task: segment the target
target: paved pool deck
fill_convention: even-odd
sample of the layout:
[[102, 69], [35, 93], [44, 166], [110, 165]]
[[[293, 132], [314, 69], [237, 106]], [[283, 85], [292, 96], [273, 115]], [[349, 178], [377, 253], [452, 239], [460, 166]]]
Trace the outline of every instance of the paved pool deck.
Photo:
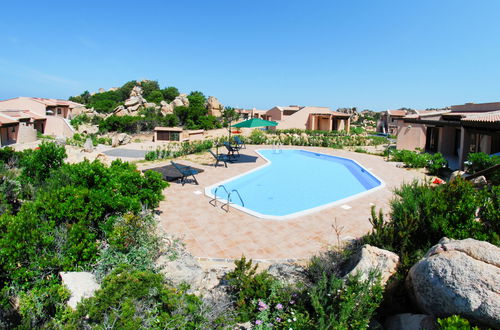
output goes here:
[[[165, 200], [160, 203], [160, 224], [165, 231], [182, 239], [190, 252], [201, 260], [215, 260], [220, 261], [239, 258], [243, 255], [254, 260], [289, 261], [307, 259], [321, 251], [339, 243], [334, 226], [340, 231], [340, 241], [360, 237], [371, 230], [369, 219], [372, 205], [383, 209], [386, 214], [389, 210], [388, 203], [393, 197], [393, 188], [399, 187], [402, 183], [424, 178], [424, 174], [418, 171], [398, 168], [396, 163], [385, 162], [382, 157], [342, 150], [314, 147], [282, 147], [288, 149], [303, 149], [353, 159], [384, 181], [386, 185], [384, 188], [349, 201], [314, 213], [288, 220], [273, 220], [257, 218], [234, 208], [227, 213], [220, 208], [221, 203], [216, 207], [209, 204], [210, 198], [204, 195], [204, 188], [263, 165], [267, 162], [254, 151], [258, 149], [271, 148], [271, 146], [249, 146], [241, 150], [242, 160], [224, 167], [213, 168], [213, 160], [206, 155], [194, 155], [178, 162], [203, 168], [204, 172], [197, 175], [199, 185], [172, 183], [164, 190]], [[157, 166], [162, 163], [141, 164], [141, 169]], [[311, 169], [305, 169], [305, 173]]]

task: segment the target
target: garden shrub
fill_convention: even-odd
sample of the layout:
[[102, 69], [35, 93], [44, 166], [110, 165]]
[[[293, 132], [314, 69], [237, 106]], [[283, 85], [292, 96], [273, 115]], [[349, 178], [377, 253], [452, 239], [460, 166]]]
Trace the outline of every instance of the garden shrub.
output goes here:
[[202, 141], [188, 141], [180, 143], [171, 143], [164, 147], [163, 148], [159, 147], [152, 151], [147, 152], [145, 155], [145, 160], [152, 161], [162, 159], [175, 158], [191, 154], [196, 153], [207, 151], [214, 146], [214, 141], [210, 140], [206, 140]]
[[437, 321], [439, 325], [438, 329], [441, 330], [479, 330], [479, 328], [477, 327], [472, 327], [469, 322], [468, 320], [463, 318], [458, 315], [454, 315], [446, 318], [438, 318]]
[[96, 291], [94, 297], [86, 299], [78, 305], [76, 311], [66, 316], [64, 323], [66, 327], [75, 328], [92, 328], [97, 326], [101, 328], [135, 329], [142, 328], [170, 328], [189, 329], [202, 328], [205, 321], [200, 309], [201, 303], [200, 299], [193, 295], [187, 293], [183, 290], [174, 289], [164, 284], [163, 275], [148, 271], [135, 270], [129, 266], [124, 265], [117, 268], [109, 275], [104, 278], [100, 290]]
[[403, 162], [405, 167], [412, 168], [427, 168], [430, 175], [437, 175], [441, 169], [447, 167], [447, 162], [441, 153], [430, 154], [428, 153], [419, 153], [414, 151], [406, 150], [391, 150], [390, 153], [391, 157], [390, 161]]
[[258, 299], [251, 301], [255, 311], [252, 319], [252, 323], [255, 329], [286, 328], [292, 328], [299, 329], [310, 328], [310, 321], [307, 313], [298, 299], [299, 295], [296, 293], [292, 293], [283, 286], [279, 281], [275, 281], [271, 286], [269, 296], [264, 299]]
[[47, 285], [36, 287], [26, 292], [21, 293], [19, 300], [19, 313], [22, 319], [21, 328], [31, 329], [43, 327], [55, 315], [61, 315], [68, 309], [66, 302], [70, 297], [70, 292], [66, 287], [60, 284], [53, 284], [47, 283]]
[[264, 132], [263, 131], [258, 129], [254, 129], [251, 133], [251, 134], [249, 138], [249, 143], [251, 144], [255, 144], [260, 145], [258, 144], [263, 144], [267, 143], [267, 139]]
[[[363, 238], [364, 242], [398, 253], [401, 257], [402, 269], [407, 270], [433, 245], [437, 243], [444, 236], [455, 239], [464, 239], [469, 237], [490, 242], [498, 245], [500, 241], [497, 232], [492, 232], [489, 223], [497, 222], [498, 212], [492, 211], [498, 201], [494, 191], [476, 191], [471, 183], [463, 179], [459, 178], [452, 182], [434, 187], [427, 183], [414, 182], [410, 184], [404, 184], [394, 192], [397, 197], [390, 203], [391, 213], [389, 221], [385, 221], [382, 212], [377, 215], [373, 207], [371, 220], [373, 227], [373, 232]], [[483, 211], [482, 221], [476, 221], [476, 212], [478, 208]]]
[[22, 193], [22, 185], [18, 178], [18, 172], [16, 169], [12, 169], [8, 168], [5, 164], [0, 161], [0, 214], [7, 213], [16, 213], [21, 205]]
[[429, 156], [428, 163], [426, 167], [428, 170], [429, 174], [434, 175], [438, 175], [440, 170], [447, 167], [448, 163], [441, 153], [436, 153]]
[[17, 152], [11, 147], [2, 147], [4, 148], [0, 148], [0, 162], [2, 162], [6, 164], [12, 163], [16, 163], [16, 161], [19, 157], [21, 153]]
[[311, 317], [314, 329], [363, 329], [367, 328], [370, 321], [382, 299], [383, 293], [383, 288], [380, 283], [380, 274], [371, 271], [367, 280], [360, 280], [360, 274], [353, 276], [349, 276], [345, 281], [341, 278], [334, 276], [327, 277], [325, 273], [323, 278], [310, 289], [310, 298], [313, 311]]
[[100, 279], [107, 275], [114, 268], [121, 264], [127, 264], [138, 270], [145, 270], [154, 271], [156, 268], [153, 262], [162, 254], [163, 250], [161, 243], [161, 237], [156, 233], [157, 223], [151, 214], [143, 212], [137, 215], [130, 213], [108, 220], [110, 228], [106, 232], [106, 243], [101, 249], [95, 270], [96, 277]]
[[49, 177], [51, 172], [61, 167], [67, 155], [64, 146], [60, 146], [52, 142], [47, 142], [43, 141], [36, 150], [29, 150], [24, 151], [21, 160], [22, 174], [25, 179], [31, 183], [35, 183], [39, 184]]
[[273, 286], [276, 285], [274, 278], [265, 271], [257, 273], [257, 269], [258, 265], [252, 266], [252, 260], [246, 261], [245, 256], [240, 259], [235, 261], [236, 268], [226, 275], [231, 293], [236, 298], [236, 308], [238, 312], [238, 319], [243, 322], [249, 321], [255, 314], [255, 305], [253, 302], [259, 299], [267, 299], [271, 294]]
[[[472, 153], [468, 154], [467, 161], [467, 166], [466, 171], [471, 174], [487, 169], [495, 165], [500, 164], [500, 156], [491, 156], [482, 152], [477, 153]], [[500, 170], [495, 171], [497, 172], [491, 173], [486, 175], [487, 179], [492, 182], [493, 185], [500, 185]]]

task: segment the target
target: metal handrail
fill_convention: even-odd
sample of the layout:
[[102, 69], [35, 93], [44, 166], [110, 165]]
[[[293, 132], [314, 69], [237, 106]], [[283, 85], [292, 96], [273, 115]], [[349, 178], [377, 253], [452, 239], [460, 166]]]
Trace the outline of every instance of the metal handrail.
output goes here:
[[[219, 188], [223, 188], [225, 191], [229, 199], [230, 194], [226, 187], [224, 185], [220, 185], [218, 186], [217, 186], [214, 192], [214, 198], [208, 202], [215, 207], [216, 205], [217, 207], [217, 192]], [[214, 202], [213, 204], [211, 203]]]
[[[229, 206], [231, 202], [231, 196], [233, 192], [236, 192], [241, 202], [243, 207], [245, 206], [241, 196], [238, 190], [234, 189], [229, 193], [228, 198], [226, 204], [222, 205], [222, 207], [221, 208], [227, 212], [229, 212]], [[226, 209], [224, 209], [224, 206], [226, 206]]]

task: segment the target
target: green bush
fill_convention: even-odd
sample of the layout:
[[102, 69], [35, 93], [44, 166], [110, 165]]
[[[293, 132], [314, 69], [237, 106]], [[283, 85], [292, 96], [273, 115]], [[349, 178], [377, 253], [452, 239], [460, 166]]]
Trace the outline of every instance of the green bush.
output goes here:
[[164, 100], [165, 100], [168, 102], [172, 102], [176, 97], [180, 95], [180, 94], [177, 88], [173, 87], [168, 87], [162, 90], [161, 91], [163, 95]]
[[252, 260], [246, 261], [245, 257], [235, 261], [236, 268], [225, 276], [228, 281], [230, 292], [236, 299], [236, 307], [238, 314], [238, 319], [243, 322], [250, 321], [256, 314], [255, 301], [261, 299], [266, 299], [271, 295], [273, 286], [276, 286], [276, 281], [265, 271], [257, 273], [257, 269], [258, 265], [252, 266]]
[[163, 97], [163, 93], [159, 90], [155, 90], [151, 92], [147, 98], [147, 99], [148, 102], [152, 102], [159, 105], [164, 99]]
[[[496, 245], [500, 244], [500, 239], [497, 231], [491, 230], [498, 228], [499, 212], [493, 211], [498, 205], [497, 190], [476, 191], [469, 181], [459, 178], [450, 183], [433, 187], [426, 183], [415, 182], [403, 185], [394, 191], [397, 198], [390, 202], [391, 212], [390, 221], [385, 221], [381, 211], [378, 215], [372, 207], [372, 216], [370, 220], [373, 226], [373, 232], [363, 238], [364, 242], [398, 253], [401, 258], [401, 272], [406, 272], [431, 246], [435, 244], [443, 237], [458, 239], [473, 238], [490, 242]], [[476, 213], [478, 209], [481, 216], [481, 221], [476, 221]]]
[[18, 210], [21, 204], [22, 194], [23, 191], [21, 182], [18, 178], [18, 172], [14, 169], [9, 169], [4, 163], [0, 162], [0, 214], [7, 213], [17, 213]]
[[428, 153], [419, 153], [414, 151], [406, 150], [391, 150], [390, 153], [391, 157], [390, 161], [403, 162], [405, 167], [412, 168], [427, 168], [430, 175], [437, 175], [441, 169], [447, 167], [447, 162], [441, 153], [430, 154]]
[[121, 264], [127, 264], [138, 270], [146, 270], [153, 271], [157, 268], [154, 263], [163, 251], [161, 244], [161, 239], [156, 232], [157, 228], [157, 223], [152, 215], [147, 213], [135, 214], [129, 213], [122, 216], [108, 219], [106, 226], [110, 226], [106, 231], [106, 245], [102, 246], [95, 270], [96, 277], [100, 279], [106, 276], [113, 269]]
[[19, 313], [22, 319], [21, 329], [22, 328], [30, 329], [43, 327], [54, 315], [62, 315], [67, 309], [66, 302], [70, 297], [70, 292], [66, 287], [60, 284], [55, 284], [47, 283], [47, 285], [34, 288], [31, 290], [22, 293], [19, 298]]
[[312, 308], [311, 318], [316, 329], [366, 329], [370, 321], [382, 299], [383, 293], [383, 288], [380, 284], [379, 275], [373, 272], [369, 274], [367, 281], [362, 281], [359, 274], [356, 276], [349, 276], [346, 281], [338, 277], [332, 276], [328, 278], [325, 274], [322, 279], [311, 288], [310, 292], [310, 296]]
[[251, 144], [255, 144], [260, 145], [258, 144], [263, 144], [267, 143], [267, 139], [264, 132], [262, 130], [258, 129], [254, 129], [251, 133], [250, 137], [249, 138], [249, 143]]
[[37, 192], [35, 200], [24, 203], [16, 215], [3, 214], [0, 218], [0, 270], [8, 275], [9, 281], [17, 286], [31, 286], [33, 281], [45, 274], [56, 275], [59, 270], [70, 270], [88, 266], [96, 260], [98, 253], [98, 240], [103, 239], [107, 229], [113, 226], [106, 220], [108, 216], [130, 212], [138, 214], [144, 207], [155, 208], [163, 197], [162, 191], [166, 186], [159, 173], [148, 171], [142, 176], [132, 164], [115, 161], [108, 168], [97, 161], [91, 163], [87, 161], [78, 164], [66, 164], [56, 171], [43, 184], [44, 189]]
[[165, 285], [163, 275], [152, 272], [136, 270], [128, 266], [122, 266], [116, 268], [111, 274], [105, 277], [100, 290], [96, 291], [95, 296], [84, 300], [78, 306], [76, 311], [65, 316], [61, 323], [70, 328], [91, 328], [95, 327], [104, 328], [130, 329], [149, 328], [167, 328], [190, 329], [202, 328], [205, 320], [201, 311], [201, 302], [199, 298], [184, 291], [171, 288]]
[[437, 321], [439, 325], [439, 329], [442, 330], [479, 330], [479, 328], [477, 327], [472, 327], [469, 322], [465, 319], [457, 315], [455, 315], [445, 318], [439, 318]]
[[22, 172], [23, 177], [32, 183], [40, 183], [49, 177], [52, 171], [56, 170], [61, 167], [67, 155], [64, 146], [59, 146], [52, 142], [47, 142], [43, 141], [36, 150], [31, 150], [29, 149], [24, 152], [21, 160]]
[[355, 126], [351, 126], [350, 129], [350, 133], [355, 134], [360, 134], [364, 133], [365, 130], [361, 127]]
[[80, 125], [90, 123], [92, 122], [92, 118], [85, 114], [81, 114], [71, 119], [71, 125], [76, 128], [77, 130]]
[[448, 163], [441, 153], [436, 153], [429, 156], [428, 165], [427, 163], [426, 167], [428, 170], [429, 174], [434, 175], [438, 175], [440, 170], [447, 167]]
[[111, 115], [103, 120], [98, 128], [102, 132], [116, 131], [119, 132], [134, 133], [138, 132], [137, 122], [142, 118], [135, 116], [128, 116], [130, 115], [121, 116]]
[[16, 164], [21, 154], [21, 153], [15, 151], [13, 148], [9, 147], [2, 147], [4, 148], [0, 148], [0, 162], [2, 162], [6, 164], [12, 163]]
[[141, 82], [140, 85], [143, 91], [143, 97], [148, 100], [148, 99], [151, 95], [153, 93], [156, 91], [160, 92], [160, 87], [158, 81], [146, 80], [145, 80]]
[[[469, 153], [467, 160], [468, 165], [467, 166], [466, 171], [471, 174], [487, 169], [495, 165], [500, 164], [500, 156], [491, 156], [482, 152], [477, 153]], [[486, 175], [487, 179], [492, 182], [493, 185], [500, 185], [500, 170], [495, 171], [497, 172], [491, 173]]]
[[147, 152], [145, 156], [145, 160], [151, 161], [161, 159], [175, 158], [191, 154], [196, 153], [207, 151], [214, 146], [214, 142], [210, 140], [206, 140], [202, 141], [189, 141], [183, 142], [179, 144], [170, 144], [165, 147], [167, 148], [161, 148], [159, 147], [155, 150]]

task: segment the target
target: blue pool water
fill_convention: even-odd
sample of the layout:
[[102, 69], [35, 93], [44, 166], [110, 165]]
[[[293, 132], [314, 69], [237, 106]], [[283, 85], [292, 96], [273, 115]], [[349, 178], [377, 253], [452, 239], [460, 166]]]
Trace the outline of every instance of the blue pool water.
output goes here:
[[[382, 185], [382, 182], [354, 161], [343, 158], [301, 150], [283, 150], [279, 153], [275, 150], [266, 149], [257, 151], [271, 163], [262, 168], [231, 180], [221, 183], [230, 191], [237, 189], [244, 203], [243, 210], [260, 217], [269, 218], [278, 218], [297, 215], [297, 213], [327, 205], [335, 202], [373, 189]], [[228, 195], [220, 187], [217, 192], [218, 198], [226, 200]], [[241, 202], [234, 192], [231, 197], [232, 203], [242, 206]], [[218, 183], [211, 187], [207, 188], [207, 194], [213, 196]]]

